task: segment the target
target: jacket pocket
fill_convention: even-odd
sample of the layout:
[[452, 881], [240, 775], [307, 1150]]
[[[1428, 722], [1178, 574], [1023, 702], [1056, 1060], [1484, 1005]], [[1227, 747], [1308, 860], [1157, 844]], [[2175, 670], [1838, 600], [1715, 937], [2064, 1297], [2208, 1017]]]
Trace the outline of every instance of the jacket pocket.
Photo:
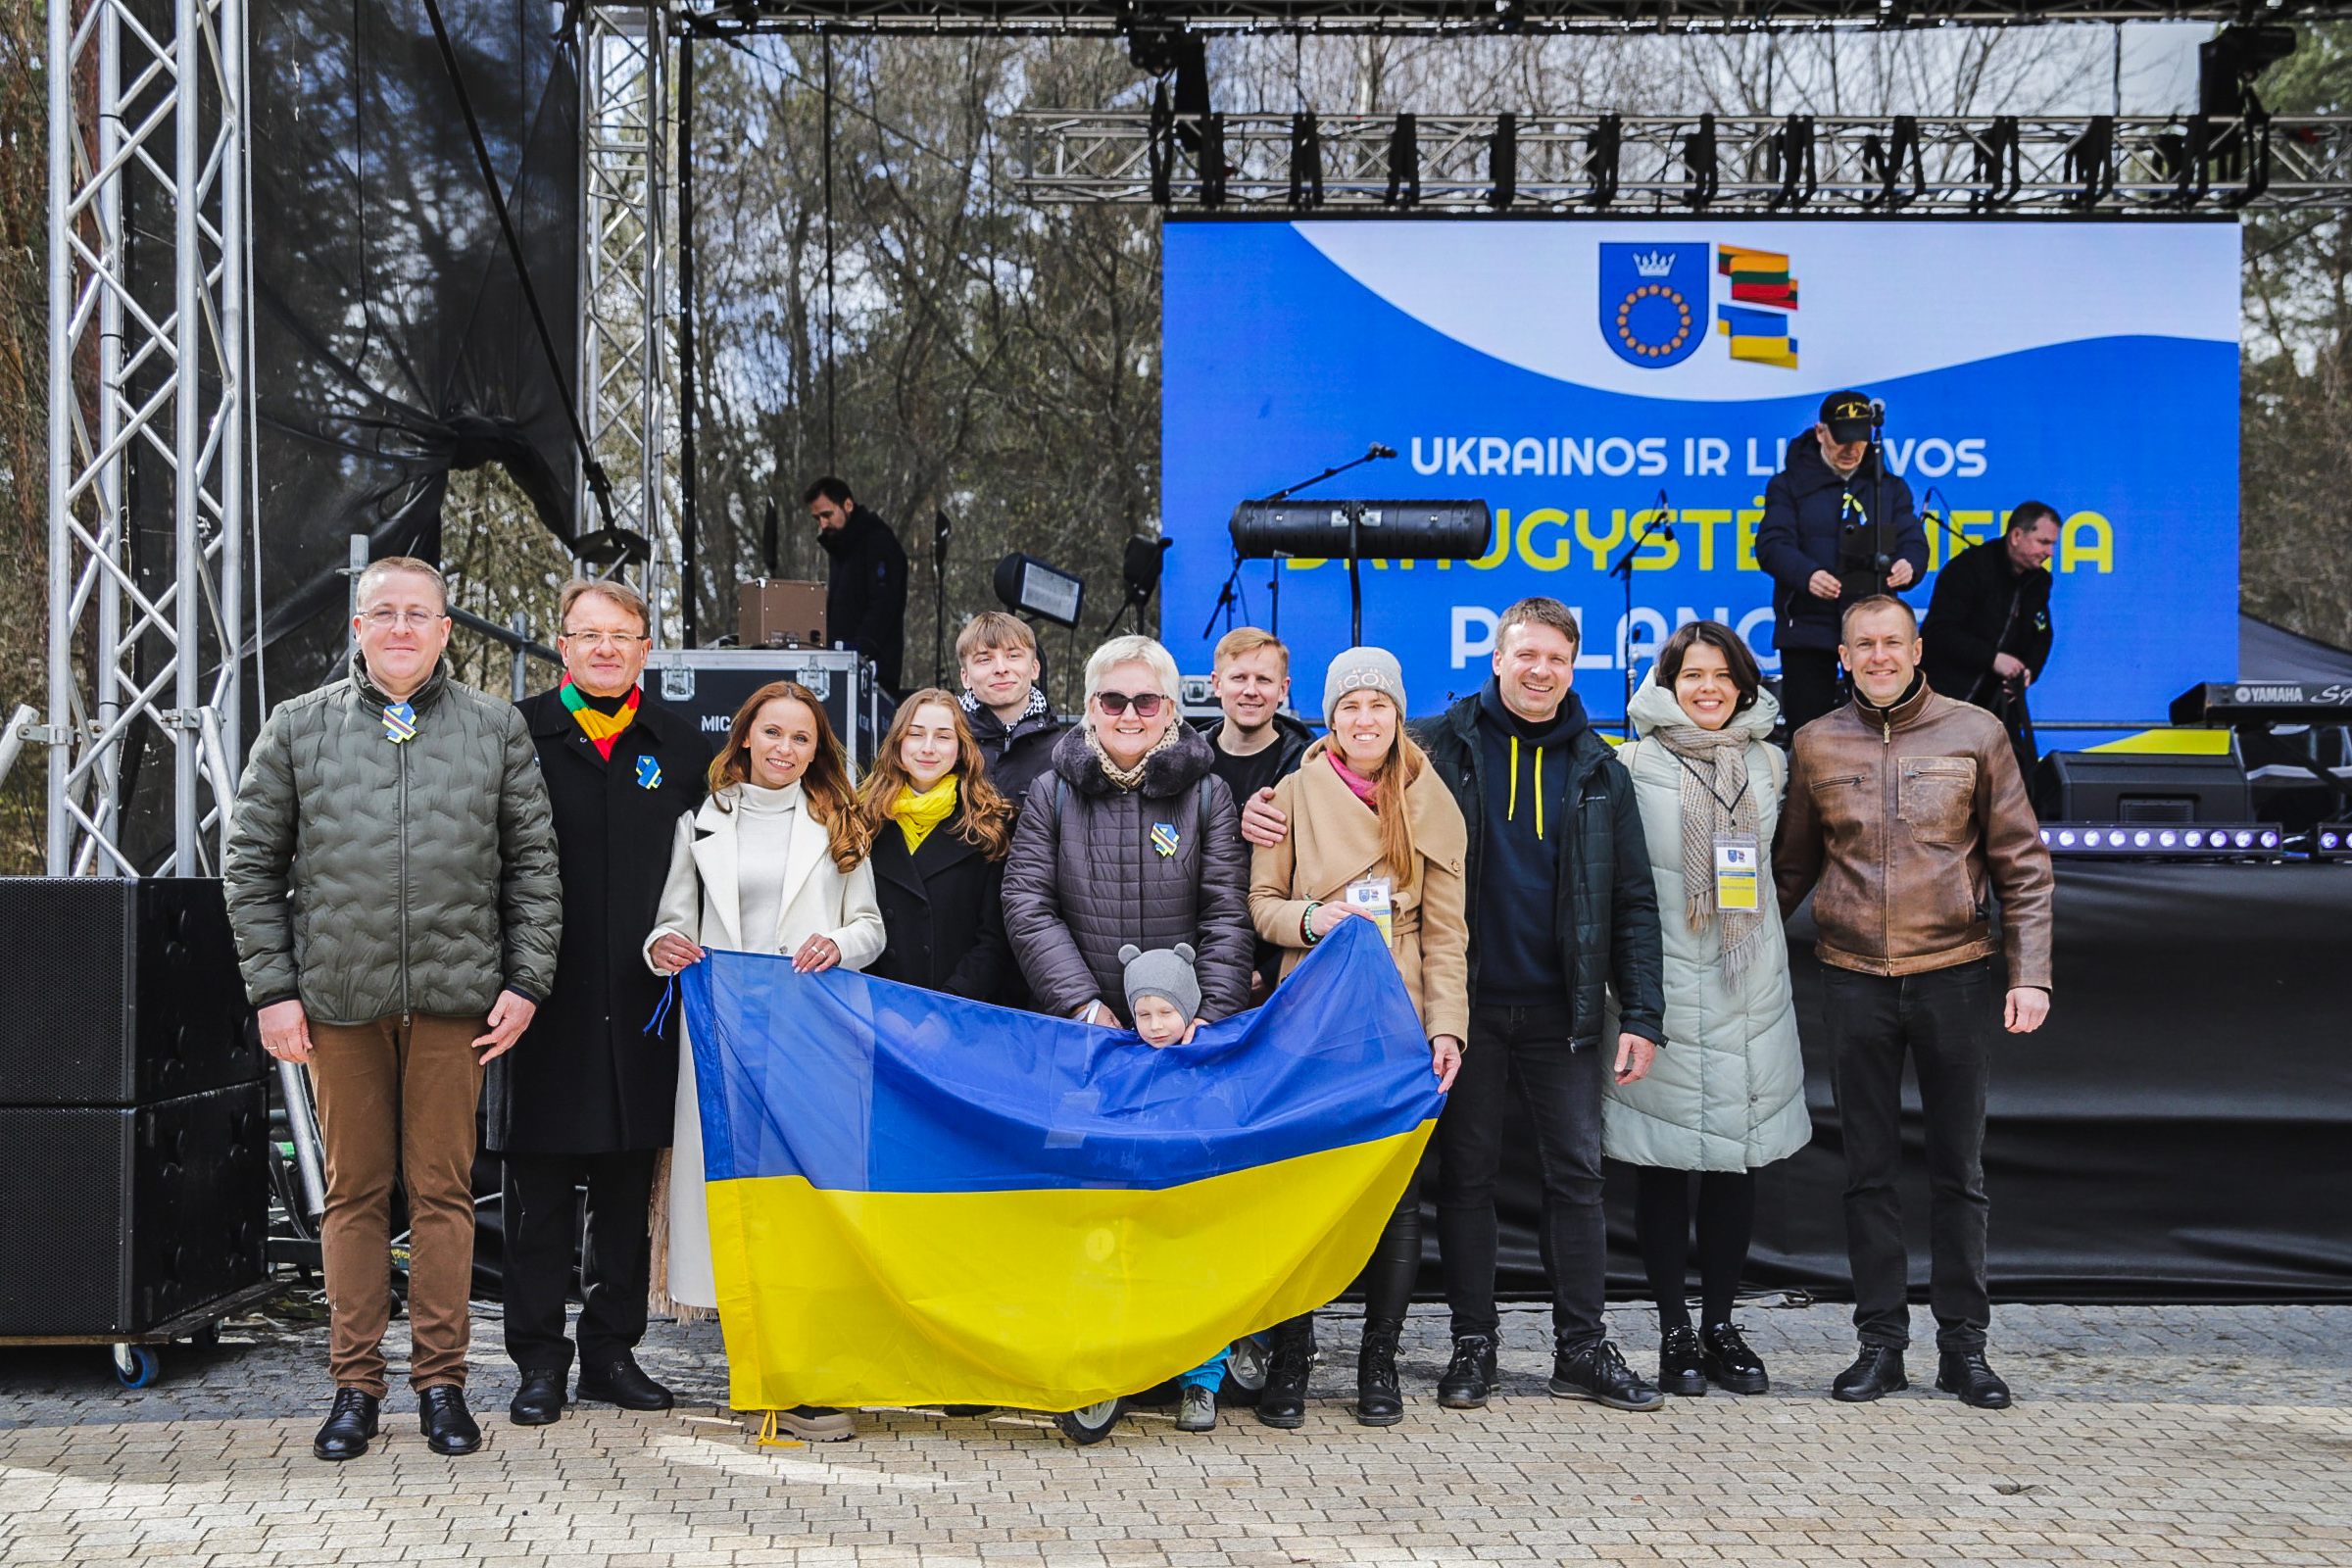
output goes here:
[[1897, 799], [1898, 814], [1918, 843], [1962, 843], [1967, 835], [1977, 776], [1977, 761], [1971, 757], [1922, 757], [1901, 760]]

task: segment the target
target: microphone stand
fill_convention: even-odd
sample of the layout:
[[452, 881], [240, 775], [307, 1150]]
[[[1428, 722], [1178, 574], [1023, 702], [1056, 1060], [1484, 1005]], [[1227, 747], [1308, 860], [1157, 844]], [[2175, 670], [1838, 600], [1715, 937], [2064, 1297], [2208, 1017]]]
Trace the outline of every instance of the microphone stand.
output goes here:
[[1885, 497], [1886, 465], [1883, 440], [1883, 430], [1886, 408], [1883, 400], [1873, 399], [1871, 431], [1868, 458], [1874, 464], [1872, 527], [1874, 534], [1874, 568], [1878, 593], [1889, 592], [1888, 578], [1891, 564], [1887, 544]]
[[1667, 490], [1661, 486], [1652, 508], [1620, 557], [1609, 568], [1608, 574], [1623, 579], [1625, 608], [1621, 635], [1625, 669], [1627, 713], [1624, 720], [1624, 734], [1631, 738], [1630, 704], [1637, 688], [1631, 647], [1633, 596], [1632, 573], [1636, 557], [1646, 542], [1653, 536], [1672, 541], [1674, 536], [1672, 522], [1662, 521], [1669, 514]]

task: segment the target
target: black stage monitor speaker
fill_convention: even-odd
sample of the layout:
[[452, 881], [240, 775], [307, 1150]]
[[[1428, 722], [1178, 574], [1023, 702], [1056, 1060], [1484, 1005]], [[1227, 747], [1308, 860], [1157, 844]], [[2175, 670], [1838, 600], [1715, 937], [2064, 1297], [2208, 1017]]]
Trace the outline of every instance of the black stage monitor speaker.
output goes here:
[[0, 1105], [122, 1105], [169, 1099], [261, 1078], [266, 1064], [250, 1022], [220, 881], [211, 879], [0, 878]]
[[224, 1298], [264, 1277], [269, 1216], [267, 1086], [258, 1081], [139, 1106], [0, 1106], [0, 1336], [138, 1334]]
[[2134, 753], [2056, 752], [2042, 758], [2034, 781], [2034, 806], [2041, 820], [2115, 823], [2246, 822], [2254, 819], [2249, 785], [2243, 764], [2235, 755], [2199, 757]]
[[1493, 517], [1485, 501], [1424, 501], [1414, 500], [1318, 501], [1302, 499], [1278, 502], [1244, 501], [1233, 513], [1228, 526], [1236, 555], [1247, 560], [1283, 556], [1304, 559], [1348, 559], [1349, 525], [1353, 517], [1359, 560], [1476, 560], [1489, 552]]

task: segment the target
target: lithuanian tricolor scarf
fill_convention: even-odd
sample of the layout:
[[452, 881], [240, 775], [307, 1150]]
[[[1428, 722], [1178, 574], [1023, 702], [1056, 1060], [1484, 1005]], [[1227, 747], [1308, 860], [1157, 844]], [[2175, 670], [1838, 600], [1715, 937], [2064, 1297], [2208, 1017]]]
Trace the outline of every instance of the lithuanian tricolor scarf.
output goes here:
[[630, 725], [639, 705], [641, 691], [633, 687], [617, 712], [607, 714], [594, 708], [586, 697], [575, 688], [567, 674], [559, 688], [561, 699], [589, 740], [594, 743], [604, 759], [610, 760], [614, 742]]

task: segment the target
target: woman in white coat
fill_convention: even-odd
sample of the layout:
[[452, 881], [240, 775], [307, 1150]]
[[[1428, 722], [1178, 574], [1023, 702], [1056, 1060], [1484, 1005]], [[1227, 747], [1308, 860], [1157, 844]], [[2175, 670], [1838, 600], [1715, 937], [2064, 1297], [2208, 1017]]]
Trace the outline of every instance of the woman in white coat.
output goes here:
[[[734, 716], [726, 744], [710, 767], [710, 797], [693, 816], [680, 819], [656, 926], [644, 945], [647, 961], [658, 973], [669, 975], [702, 960], [706, 949], [792, 955], [796, 970], [812, 973], [839, 965], [860, 970], [882, 953], [887, 937], [856, 819], [849, 769], [816, 697], [796, 683], [776, 681], [755, 692]], [[666, 1287], [672, 1306], [713, 1308], [717, 1302], [705, 1196], [700, 1113], [691, 1047], [682, 1035], [667, 1209]], [[832, 1441], [855, 1435], [850, 1416], [834, 1409], [804, 1406], [779, 1413], [779, 1422], [804, 1440]]]
[[[1603, 1153], [1637, 1166], [1637, 1234], [1661, 1319], [1660, 1387], [1671, 1395], [1703, 1396], [1710, 1381], [1739, 1394], [1765, 1393], [1769, 1374], [1730, 1316], [1750, 1245], [1755, 1201], [1754, 1170], [1793, 1154], [1811, 1137], [1786, 944], [1768, 864], [1787, 773], [1781, 755], [1766, 740], [1779, 711], [1742, 638], [1720, 622], [1698, 620], [1673, 633], [1628, 710], [1641, 738], [1618, 752], [1633, 780], [1657, 888], [1664, 947], [1666, 1044], [1645, 1079], [1604, 1085]], [[1693, 1173], [1702, 1313], [1694, 1331], [1684, 1293], [1691, 1248]]]

